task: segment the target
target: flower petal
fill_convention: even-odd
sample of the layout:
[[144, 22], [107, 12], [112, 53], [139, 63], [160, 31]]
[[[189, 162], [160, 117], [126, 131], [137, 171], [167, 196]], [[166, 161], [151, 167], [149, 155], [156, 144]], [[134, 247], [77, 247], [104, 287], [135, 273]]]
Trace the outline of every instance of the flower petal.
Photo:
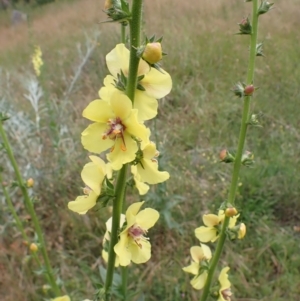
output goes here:
[[141, 147], [144, 148], [144, 144], [145, 145], [149, 143], [150, 130], [144, 125], [139, 123], [137, 118], [138, 112], [136, 109], [133, 109], [131, 114], [130, 115], [126, 120], [122, 120], [122, 121], [126, 128], [126, 132], [133, 136], [138, 138], [143, 141]]
[[131, 253], [131, 259], [134, 263], [139, 264], [147, 262], [150, 259], [151, 255], [151, 244], [149, 243], [150, 242], [146, 240], [140, 242], [141, 246], [140, 248], [135, 242], [130, 243], [129, 248], [129, 249]]
[[128, 75], [129, 63], [129, 55], [130, 55], [129, 51], [125, 46], [124, 44], [117, 44], [115, 48], [110, 52], [106, 55], [106, 62], [110, 73], [111, 73], [116, 79], [118, 74], [121, 74], [121, 70], [122, 70], [126, 77]]
[[157, 210], [151, 208], [147, 208], [137, 213], [136, 218], [136, 222], [142, 229], [147, 230], [152, 227], [153, 227], [159, 218], [159, 214]]
[[90, 209], [96, 205], [97, 196], [92, 190], [87, 197], [87, 195], [79, 196], [77, 197], [75, 201], [70, 201], [68, 204], [68, 208], [71, 210], [80, 214], [84, 214]]
[[199, 263], [195, 262], [192, 262], [189, 266], [182, 268], [183, 270], [184, 271], [188, 273], [190, 273], [194, 275], [197, 275], [199, 271]]
[[124, 151], [124, 144], [121, 138], [119, 138], [115, 140], [115, 144], [113, 149], [108, 155], [107, 153], [107, 158], [110, 162], [113, 169], [114, 170], [118, 170], [122, 168], [123, 164], [129, 163], [130, 162], [134, 160], [136, 155], [135, 155], [138, 149], [137, 143], [128, 134], [124, 133], [124, 137], [125, 145], [126, 149]]
[[[81, 176], [84, 182], [88, 187], [94, 191], [96, 195], [100, 195], [102, 183], [104, 179], [105, 175], [105, 170], [102, 169], [102, 166], [97, 165], [93, 162], [89, 162], [91, 163], [86, 164], [83, 169], [81, 173]], [[103, 163], [105, 169], [105, 163], [99, 158]]]
[[210, 260], [212, 257], [212, 253], [210, 248], [206, 245], [201, 243], [201, 245], [200, 243], [203, 253], [205, 259]]
[[212, 241], [215, 237], [216, 239], [217, 234], [217, 230], [215, 228], [202, 226], [200, 227], [195, 229], [195, 234], [198, 239], [202, 242], [207, 242]]
[[190, 248], [190, 252], [193, 260], [197, 263], [200, 263], [204, 258], [204, 254], [203, 249], [199, 246], [194, 246]]
[[84, 148], [91, 152], [98, 153], [100, 153], [110, 148], [114, 145], [114, 141], [110, 139], [104, 139], [102, 138], [102, 134], [106, 131], [107, 127], [107, 125], [106, 124], [98, 123], [94, 123], [90, 125], [82, 132], [81, 137], [81, 142]]
[[191, 284], [195, 289], [200, 290], [203, 288], [207, 279], [207, 271], [204, 271], [204, 272], [200, 274], [200, 275], [193, 278], [190, 283], [191, 283]]
[[167, 180], [170, 176], [168, 172], [164, 171], [159, 171], [158, 169], [158, 165], [157, 161], [153, 161], [148, 159], [142, 159], [141, 163], [143, 164], [137, 164], [137, 169], [140, 176], [141, 181], [146, 182], [150, 184], [155, 184], [163, 182]]
[[217, 215], [211, 214], [206, 214], [204, 215], [203, 216], [203, 221], [204, 225], [208, 226], [209, 227], [217, 226], [219, 223], [219, 217]]
[[134, 101], [134, 105], [133, 107], [138, 110], [138, 118], [139, 122], [143, 122], [143, 121], [152, 119], [153, 118], [157, 115], [158, 104], [157, 100], [153, 97], [149, 96], [145, 91], [142, 91], [137, 89], [135, 93]]
[[125, 232], [120, 233], [120, 239], [118, 243], [114, 246], [114, 250], [118, 257], [119, 257], [119, 261], [121, 266], [126, 266], [130, 264], [131, 260], [131, 252], [130, 252], [128, 247], [129, 241], [126, 230]]
[[91, 102], [90, 102], [88, 106], [83, 110], [82, 116], [92, 121], [94, 121], [106, 124], [109, 119], [115, 116], [113, 114], [112, 108], [108, 102], [104, 100], [95, 100]]
[[127, 228], [131, 227], [135, 222], [135, 218], [144, 202], [137, 202], [132, 204], [131, 204], [126, 211], [126, 214]]
[[140, 83], [145, 89], [147, 94], [152, 97], [158, 99], [162, 98], [168, 94], [169, 94], [172, 88], [172, 80], [170, 76], [165, 70], [161, 69], [162, 73], [154, 68], [151, 68], [151, 69], [140, 82]]
[[112, 109], [116, 117], [120, 117], [120, 118], [122, 121], [127, 119], [130, 115], [132, 111], [132, 103], [130, 99], [124, 94], [121, 93], [117, 91], [115, 91], [112, 95], [110, 101]]
[[220, 291], [230, 288], [231, 284], [229, 280], [228, 279], [228, 274], [227, 274], [230, 269], [229, 267], [224, 267], [221, 271], [218, 279], [220, 283], [221, 287]]

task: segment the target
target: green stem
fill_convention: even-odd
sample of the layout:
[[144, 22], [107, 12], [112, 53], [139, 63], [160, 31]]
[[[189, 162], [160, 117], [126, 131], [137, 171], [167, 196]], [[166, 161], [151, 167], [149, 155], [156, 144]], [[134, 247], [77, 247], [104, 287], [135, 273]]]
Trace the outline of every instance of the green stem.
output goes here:
[[[234, 205], [237, 187], [238, 183], [238, 179], [241, 165], [241, 160], [243, 153], [246, 136], [249, 118], [250, 107], [250, 103], [251, 97], [247, 95], [244, 99], [244, 104], [240, 129], [238, 144], [233, 170], [231, 184], [229, 192], [228, 201], [230, 204]], [[257, 15], [258, 5], [257, 0], [253, 0], [252, 16], [252, 29], [250, 49], [250, 55], [247, 76], [247, 85], [253, 84], [254, 80], [254, 72], [256, 55], [256, 51], [258, 28], [258, 13]]]
[[128, 167], [128, 164], [124, 164], [118, 174], [117, 182], [115, 190], [116, 195], [113, 201], [112, 224], [111, 235], [110, 239], [109, 252], [109, 256], [107, 270], [105, 285], [105, 297], [108, 301], [110, 297], [110, 291], [113, 279], [114, 270], [115, 266], [115, 259], [116, 255], [114, 251], [114, 247], [118, 241], [118, 232], [120, 225], [120, 217], [122, 212], [123, 206], [123, 201], [125, 193], [126, 187], [126, 175]]
[[132, 101], [134, 104], [134, 97], [137, 84], [137, 75], [139, 63], [140, 58], [137, 57], [137, 51], [140, 44], [141, 26], [142, 12], [142, 8], [143, 0], [133, 0], [132, 9], [132, 18], [130, 21], [130, 55], [129, 70], [128, 77], [126, 94]]
[[2, 138], [4, 147], [5, 147], [7, 154], [15, 172], [18, 184], [21, 189], [26, 207], [31, 217], [35, 230], [37, 234], [41, 252], [43, 257], [46, 270], [51, 286], [56, 296], [60, 296], [60, 290], [55, 280], [53, 271], [52, 270], [46, 248], [46, 246], [41, 228], [39, 223], [38, 218], [34, 209], [33, 204], [29, 196], [20, 172], [11, 147], [3, 127], [3, 122], [1, 119], [0, 124], [0, 134]]
[[[226, 202], [234, 205], [239, 176], [241, 165], [241, 161], [244, 148], [248, 124], [250, 109], [250, 96], [245, 96], [244, 101], [243, 110], [238, 143], [232, 175], [231, 185], [230, 186], [228, 198]], [[212, 281], [215, 270], [220, 258], [225, 243], [226, 237], [226, 231], [229, 223], [230, 217], [225, 217], [219, 237], [215, 252], [210, 262], [210, 267], [208, 273], [208, 275], [203, 291], [200, 301], [206, 301], [209, 294]], [[258, 0], [252, 0], [252, 28], [250, 49], [250, 53], [247, 76], [247, 85], [253, 84], [254, 78], [254, 70], [255, 66], [256, 50], [258, 27], [258, 16], [257, 12], [258, 6]]]

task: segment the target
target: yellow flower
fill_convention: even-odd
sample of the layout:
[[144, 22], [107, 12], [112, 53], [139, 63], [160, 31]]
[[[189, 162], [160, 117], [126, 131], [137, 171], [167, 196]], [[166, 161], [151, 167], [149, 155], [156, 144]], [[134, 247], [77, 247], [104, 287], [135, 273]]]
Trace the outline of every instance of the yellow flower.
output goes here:
[[208, 262], [211, 258], [212, 256], [211, 251], [209, 247], [203, 244], [202, 243], [200, 248], [200, 246], [195, 246], [191, 247], [190, 252], [193, 260], [191, 264], [191, 265], [188, 266], [183, 268], [184, 271], [192, 274], [196, 276], [190, 282], [193, 287], [198, 290], [202, 289], [204, 287], [207, 277], [208, 273], [207, 269], [201, 269], [202, 266], [203, 268], [203, 263]]
[[232, 299], [230, 298], [232, 295], [231, 290], [230, 288], [231, 284], [229, 280], [228, 281], [228, 276], [227, 272], [228, 272], [230, 268], [228, 267], [224, 267], [226, 268], [223, 268], [220, 274], [218, 279], [220, 284], [219, 295], [218, 301], [229, 301]]
[[84, 214], [90, 209], [96, 205], [97, 199], [101, 192], [102, 183], [106, 174], [106, 166], [103, 160], [96, 156], [90, 156], [91, 162], [86, 164], [83, 169], [81, 173], [82, 180], [86, 184], [86, 188], [84, 189], [85, 195], [77, 197], [75, 201], [71, 201], [67, 204], [69, 209], [80, 214]]
[[[149, 66], [144, 60], [140, 60], [138, 70], [138, 76], [144, 76], [138, 83], [146, 90], [144, 91], [137, 89], [135, 93], [134, 108], [138, 109], [138, 119], [141, 121], [150, 119], [155, 117], [157, 113], [157, 103], [156, 99], [162, 98], [170, 92], [172, 87], [172, 81], [170, 75], [161, 68], [161, 72]], [[107, 66], [112, 76], [107, 76], [104, 81], [105, 87], [101, 88], [100, 93], [101, 97], [108, 93], [107, 89], [112, 89], [114, 81], [121, 72], [127, 77], [129, 68], [129, 57], [130, 53], [124, 44], [118, 44], [111, 52], [107, 54], [106, 59]]]
[[71, 301], [70, 297], [67, 295], [59, 297], [52, 299], [50, 300], [52, 301]]
[[[218, 239], [219, 235], [219, 229], [225, 217], [224, 210], [219, 210], [219, 211], [218, 215], [210, 214], [203, 215], [203, 222], [205, 226], [201, 226], [201, 227], [195, 229], [195, 234], [198, 239], [202, 242], [210, 242], [208, 241], [214, 242]], [[228, 228], [232, 228], [235, 226], [237, 219], [239, 215], [230, 218]]]
[[40, 76], [41, 70], [42, 64], [43, 66], [42, 56], [42, 52], [40, 46], [36, 46], [35, 49], [34, 53], [32, 57], [32, 62], [35, 72], [37, 76]]
[[138, 174], [138, 180], [145, 182], [149, 184], [155, 184], [163, 182], [169, 179], [169, 173], [164, 171], [158, 171], [158, 163], [155, 157], [158, 157], [159, 154], [154, 143], [150, 141], [150, 143], [146, 145], [144, 149], [138, 154], [142, 158], [138, 158], [139, 164], [131, 166], [131, 171], [136, 178]]
[[126, 227], [120, 234], [120, 239], [118, 243], [114, 247], [115, 252], [119, 257], [121, 267], [129, 265], [131, 261], [138, 264], [147, 262], [151, 256], [151, 245], [148, 238], [144, 236], [147, 232], [149, 228], [153, 227], [159, 217], [159, 213], [155, 210], [150, 208], [147, 208], [139, 212], [140, 208], [144, 202], [138, 202], [130, 205], [126, 212], [126, 219], [127, 223]]
[[117, 93], [113, 93], [109, 102], [100, 99], [92, 101], [83, 112], [83, 116], [95, 122], [87, 127], [82, 134], [82, 143], [85, 149], [95, 153], [100, 153], [110, 148], [111, 150], [107, 157], [111, 164], [111, 167], [115, 170], [119, 170], [123, 164], [133, 161], [138, 148], [137, 143], [132, 137], [141, 140], [141, 145], [143, 146], [149, 143], [149, 139], [150, 131], [143, 125], [138, 122], [137, 117], [137, 110], [132, 108], [132, 104], [129, 98], [125, 95]]

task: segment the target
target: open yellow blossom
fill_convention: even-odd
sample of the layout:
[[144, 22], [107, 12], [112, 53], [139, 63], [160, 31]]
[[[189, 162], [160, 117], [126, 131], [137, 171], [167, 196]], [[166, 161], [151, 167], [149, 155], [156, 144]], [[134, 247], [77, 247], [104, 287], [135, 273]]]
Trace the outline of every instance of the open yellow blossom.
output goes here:
[[[161, 72], [149, 66], [144, 60], [140, 60], [138, 70], [138, 76], [143, 76], [139, 83], [145, 90], [136, 89], [134, 103], [134, 108], [139, 110], [138, 120], [147, 120], [156, 116], [157, 112], [157, 103], [156, 99], [164, 98], [172, 89], [172, 81], [170, 75], [161, 68]], [[105, 94], [110, 93], [106, 90], [112, 88], [114, 81], [121, 72], [127, 77], [129, 68], [129, 59], [130, 53], [124, 44], [118, 44], [111, 52], [107, 54], [106, 59], [107, 66], [112, 76], [106, 76], [104, 83], [105, 87], [101, 88], [100, 93], [101, 97]]]
[[145, 182], [149, 184], [155, 184], [160, 183], [166, 181], [170, 177], [168, 172], [164, 171], [158, 171], [158, 163], [155, 157], [158, 157], [159, 154], [154, 143], [150, 141], [150, 143], [146, 145], [144, 149], [138, 153], [139, 159], [138, 157], [139, 163], [136, 165], [131, 166], [131, 170], [134, 176], [139, 175], [138, 180]]
[[[106, 223], [106, 231], [104, 235], [103, 244], [102, 257], [106, 263], [107, 261], [108, 263], [108, 254], [107, 250], [106, 250], [109, 245], [110, 237], [112, 226], [112, 218], [110, 218]], [[122, 227], [125, 221], [125, 215], [123, 214], [121, 214], [120, 219], [120, 228]], [[119, 258], [120, 257], [116, 256], [115, 263], [115, 267], [118, 267], [119, 265]]]
[[231, 284], [229, 280], [228, 281], [228, 276], [227, 272], [228, 272], [230, 268], [228, 267], [224, 267], [221, 272], [218, 279], [220, 284], [219, 294], [218, 301], [230, 301], [231, 299], [232, 293], [230, 288]]
[[133, 203], [133, 204], [129, 206], [126, 212], [126, 219], [127, 223], [126, 227], [120, 234], [120, 238], [119, 242], [115, 245], [114, 249], [119, 258], [120, 264], [121, 266], [125, 266], [129, 265], [131, 261], [138, 264], [147, 262], [151, 256], [151, 245], [148, 238], [144, 236], [147, 232], [149, 228], [153, 227], [159, 217], [159, 213], [155, 210], [150, 208], [147, 208], [139, 212], [140, 209], [144, 202]]
[[50, 300], [52, 301], [71, 301], [70, 297], [68, 295], [64, 295], [66, 296], [57, 297], [53, 299]]
[[139, 140], [143, 146], [149, 143], [149, 139], [150, 131], [143, 125], [138, 122], [137, 117], [137, 110], [132, 108], [132, 104], [129, 98], [125, 95], [121, 95], [118, 93], [113, 93], [109, 102], [100, 99], [92, 101], [83, 112], [83, 116], [95, 122], [87, 127], [82, 134], [82, 143], [85, 149], [95, 153], [100, 153], [110, 148], [111, 150], [107, 157], [111, 164], [112, 169], [119, 170], [123, 164], [133, 161], [138, 148], [137, 143], [132, 137], [134, 137]]
[[84, 214], [90, 209], [96, 205], [97, 199], [101, 192], [102, 183], [106, 174], [106, 166], [103, 160], [96, 156], [90, 156], [91, 162], [86, 164], [83, 169], [81, 173], [82, 180], [86, 184], [86, 188], [84, 189], [85, 195], [77, 197], [75, 201], [71, 201], [67, 204], [69, 209], [80, 214]]
[[[219, 211], [218, 215], [210, 214], [203, 215], [203, 222], [205, 226], [202, 226], [195, 229], [195, 234], [198, 239], [202, 242], [210, 242], [208, 241], [214, 242], [218, 239], [219, 235], [220, 227], [225, 217], [225, 215], [224, 210], [219, 210]], [[237, 219], [239, 215], [230, 218], [228, 228], [232, 228], [235, 226]]]
[[202, 269], [200, 268], [204, 266], [202, 262], [207, 262], [211, 259], [212, 255], [211, 251], [209, 247], [203, 244], [202, 243], [200, 248], [200, 246], [195, 246], [191, 247], [190, 252], [193, 260], [191, 264], [191, 265], [188, 266], [183, 268], [184, 271], [192, 274], [196, 276], [190, 282], [193, 287], [198, 290], [202, 289], [204, 287], [208, 274], [208, 273], [207, 269]]

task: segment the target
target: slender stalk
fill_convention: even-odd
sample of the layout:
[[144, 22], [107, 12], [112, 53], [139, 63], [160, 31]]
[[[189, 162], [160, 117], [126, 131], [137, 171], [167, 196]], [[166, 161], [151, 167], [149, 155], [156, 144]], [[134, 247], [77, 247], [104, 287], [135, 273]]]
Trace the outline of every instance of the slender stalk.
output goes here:
[[126, 94], [132, 101], [134, 104], [134, 97], [137, 84], [137, 74], [139, 62], [140, 59], [137, 56], [137, 50], [140, 45], [141, 26], [142, 12], [142, 8], [143, 0], [133, 0], [132, 7], [132, 18], [130, 21], [130, 55], [129, 72], [128, 77]]
[[115, 190], [116, 192], [116, 196], [113, 201], [112, 223], [112, 227], [110, 240], [109, 251], [109, 256], [107, 270], [105, 285], [105, 297], [108, 301], [110, 297], [110, 289], [112, 284], [115, 265], [115, 259], [116, 255], [114, 251], [114, 247], [118, 241], [118, 232], [120, 224], [120, 217], [122, 212], [124, 195], [125, 195], [126, 185], [126, 175], [128, 167], [126, 163], [121, 169], [118, 174], [117, 182]]
[[[246, 136], [249, 117], [250, 107], [250, 102], [251, 98], [247, 95], [244, 100], [243, 110], [238, 143], [232, 175], [231, 185], [230, 186], [228, 198], [226, 202], [234, 205], [238, 181], [241, 165], [241, 160], [245, 143]], [[206, 281], [200, 301], [206, 301], [209, 294], [212, 281], [215, 270], [218, 263], [225, 243], [226, 237], [226, 230], [228, 226], [230, 218], [225, 216], [220, 234], [214, 255], [210, 263], [210, 267], [208, 272], [208, 276]], [[252, 0], [252, 28], [250, 48], [250, 53], [247, 76], [247, 84], [253, 84], [254, 78], [254, 70], [255, 66], [256, 50], [258, 27], [258, 16], [257, 12], [258, 8], [258, 0]]]
[[37, 234], [40, 245], [40, 249], [43, 257], [46, 270], [49, 280], [49, 282], [56, 296], [60, 296], [60, 290], [55, 280], [54, 275], [47, 252], [46, 246], [41, 228], [39, 223], [38, 218], [34, 209], [33, 204], [29, 196], [20, 172], [12, 150], [5, 132], [3, 126], [3, 122], [1, 119], [0, 124], [0, 134], [2, 138], [4, 147], [6, 150], [7, 154], [15, 172], [18, 184], [21, 189], [26, 207], [31, 217], [35, 230]]
[[[228, 202], [234, 205], [238, 181], [239, 173], [241, 165], [241, 160], [243, 152], [247, 130], [249, 117], [250, 107], [250, 103], [251, 97], [247, 95], [244, 99], [244, 106], [243, 110], [239, 136], [238, 145], [233, 169], [231, 185], [229, 191]], [[258, 8], [258, 0], [253, 0], [252, 2], [253, 6], [252, 11], [252, 29], [250, 49], [250, 55], [247, 76], [247, 84], [252, 84], [254, 80], [254, 73], [256, 54], [256, 49], [258, 29], [258, 16], [257, 12]]]

